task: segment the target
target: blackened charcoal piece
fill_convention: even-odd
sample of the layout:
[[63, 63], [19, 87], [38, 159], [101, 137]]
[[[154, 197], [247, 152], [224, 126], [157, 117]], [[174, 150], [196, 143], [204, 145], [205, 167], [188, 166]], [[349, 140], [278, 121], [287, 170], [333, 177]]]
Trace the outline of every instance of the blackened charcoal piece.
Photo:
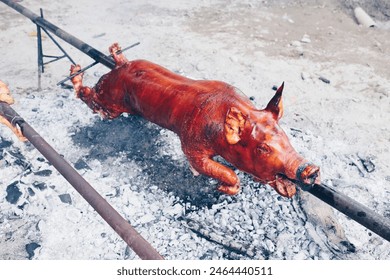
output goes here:
[[374, 170], [375, 172], [375, 166], [373, 162], [369, 159], [364, 159], [360, 158], [360, 160], [365, 170], [369, 173], [373, 172]]
[[41, 162], [45, 162], [45, 159], [43, 157], [39, 157], [38, 156], [37, 161]]
[[44, 170], [41, 170], [33, 173], [35, 174], [33, 175], [45, 177], [49, 177], [52, 173], [52, 171], [48, 169]]
[[47, 187], [47, 185], [45, 183], [41, 182], [34, 182], [33, 185], [34, 187], [42, 191], [43, 189], [44, 191]]
[[61, 202], [65, 203], [72, 204], [72, 200], [70, 195], [68, 194], [63, 194], [59, 195], [59, 197], [61, 201]]
[[322, 76], [320, 76], [319, 79], [323, 82], [329, 84], [330, 84], [330, 80]]
[[86, 169], [91, 170], [91, 169], [87, 163], [82, 159], [80, 158], [74, 165], [74, 166], [77, 170]]
[[37, 243], [34, 242], [27, 244], [26, 247], [25, 247], [28, 254], [28, 259], [30, 259], [30, 260], [34, 257], [35, 253], [34, 251], [38, 248], [42, 246]]
[[18, 206], [19, 209], [23, 210], [26, 205], [28, 205], [27, 201], [26, 203], [25, 201], [23, 204]]
[[12, 144], [12, 142], [10, 141], [5, 140], [2, 138], [0, 138], [0, 149], [3, 149], [11, 146]]
[[9, 203], [14, 204], [16, 204], [22, 194], [23, 193], [19, 190], [18, 183], [19, 182], [15, 182], [7, 186], [6, 190], [7, 194], [6, 199]]
[[30, 165], [29, 163], [19, 150], [18, 149], [16, 150], [11, 151], [10, 149], [9, 154], [16, 159], [15, 160], [13, 163], [22, 167], [25, 169], [27, 169]]
[[28, 190], [29, 197], [30, 196], [34, 196], [35, 194], [34, 190], [33, 189], [29, 187], [27, 190]]

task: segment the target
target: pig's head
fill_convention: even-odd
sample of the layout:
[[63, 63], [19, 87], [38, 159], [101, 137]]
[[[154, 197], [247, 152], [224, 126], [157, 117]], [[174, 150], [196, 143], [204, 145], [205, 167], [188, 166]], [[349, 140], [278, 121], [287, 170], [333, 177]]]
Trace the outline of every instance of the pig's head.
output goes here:
[[264, 110], [243, 110], [233, 107], [228, 112], [225, 121], [225, 135], [227, 142], [231, 145], [232, 153], [236, 155], [231, 158], [231, 162], [241, 169], [255, 176], [258, 181], [271, 185], [281, 195], [287, 197], [292, 197], [296, 191], [295, 185], [289, 178], [300, 183], [309, 184], [320, 183], [319, 169], [316, 165], [311, 164], [298, 154], [291, 145], [287, 136], [278, 123], [283, 114], [282, 95], [284, 83], [282, 84]]

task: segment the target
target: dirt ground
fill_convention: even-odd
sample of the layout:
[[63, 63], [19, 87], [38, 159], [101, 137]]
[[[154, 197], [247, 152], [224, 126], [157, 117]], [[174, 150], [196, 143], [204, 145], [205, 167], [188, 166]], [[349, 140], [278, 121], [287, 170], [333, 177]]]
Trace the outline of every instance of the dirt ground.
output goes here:
[[[285, 82], [284, 104], [286, 113], [280, 123], [298, 152], [321, 167], [321, 175], [324, 182], [373, 209], [381, 215], [390, 218], [390, 95], [390, 5], [387, 0], [359, 1], [350, 0], [316, 1], [219, 1], [203, 0], [198, 2], [173, 0], [162, 3], [154, 1], [81, 1], [72, 0], [62, 3], [51, 1], [18, 1], [36, 13], [40, 7], [44, 8], [46, 18], [105, 53], [111, 42], [119, 41], [124, 47], [140, 40], [141, 45], [125, 53], [129, 59], [141, 58], [150, 60], [183, 75], [194, 78], [223, 80], [241, 89], [259, 108], [263, 108], [274, 93], [272, 88]], [[164, 257], [172, 259], [390, 259], [390, 244], [343, 215], [303, 193], [291, 200], [282, 200], [270, 187], [257, 185], [251, 177], [236, 170], [243, 185], [243, 192], [237, 197], [226, 197], [214, 191], [217, 182], [204, 177], [194, 178], [180, 149], [180, 141], [172, 133], [132, 116], [106, 122], [94, 115], [68, 90], [59, 88], [55, 84], [67, 75], [70, 63], [64, 60], [48, 65], [42, 77], [41, 91], [37, 89], [36, 30], [32, 22], [0, 3], [1, 79], [9, 84], [17, 102], [15, 107], [20, 114], [73, 164], [140, 232]], [[63, 180], [59, 174], [28, 144], [22, 144], [4, 127], [0, 127], [0, 185], [4, 190], [0, 196], [0, 259], [132, 259], [136, 257]], [[359, 5], [378, 23], [376, 28], [359, 27], [352, 10]], [[93, 85], [108, 69], [100, 65], [87, 72], [84, 84]], [[73, 48], [65, 47], [82, 67], [90, 63], [90, 59]], [[11, 205], [6, 189], [22, 193], [18, 201]], [[44, 49], [49, 53], [59, 52], [46, 36]]]

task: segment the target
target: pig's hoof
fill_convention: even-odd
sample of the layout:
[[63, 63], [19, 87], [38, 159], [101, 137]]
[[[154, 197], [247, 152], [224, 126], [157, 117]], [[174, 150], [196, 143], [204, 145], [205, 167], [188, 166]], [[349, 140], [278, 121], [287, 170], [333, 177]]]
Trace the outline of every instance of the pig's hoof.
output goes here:
[[115, 55], [117, 52], [121, 50], [121, 48], [117, 42], [115, 43], [114, 43], [109, 47], [109, 51], [111, 55]]
[[76, 74], [81, 70], [81, 66], [79, 65], [71, 65], [70, 71], [70, 75], [74, 75], [77, 74], [76, 76], [72, 78], [72, 81], [79, 81], [81, 82], [83, 75], [83, 73]]
[[77, 64], [78, 65], [71, 65], [70, 72], [71, 76], [72, 75], [76, 73], [81, 70], [81, 66]]
[[219, 191], [228, 195], [236, 195], [240, 190], [240, 186], [241, 185], [237, 184], [233, 186], [224, 186], [222, 185], [217, 188], [218, 190]]

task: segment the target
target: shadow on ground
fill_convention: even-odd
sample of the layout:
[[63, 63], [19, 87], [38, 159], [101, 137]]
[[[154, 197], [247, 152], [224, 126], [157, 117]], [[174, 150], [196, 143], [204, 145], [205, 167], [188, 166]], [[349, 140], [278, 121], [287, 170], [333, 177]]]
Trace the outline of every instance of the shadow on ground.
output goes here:
[[131, 162], [135, 162], [142, 170], [142, 178], [138, 178], [134, 184], [139, 185], [146, 188], [150, 185], [155, 185], [167, 192], [196, 207], [209, 207], [217, 201], [220, 195], [215, 189], [216, 185], [211, 183], [210, 179], [204, 176], [194, 177], [188, 167], [188, 164], [183, 164], [174, 160], [169, 156], [162, 156], [159, 151], [162, 141], [156, 141], [159, 140], [161, 128], [156, 125], [150, 124], [141, 117], [133, 116], [126, 117], [122, 117], [112, 120], [98, 120], [90, 126], [83, 127], [72, 137], [75, 144], [81, 147], [89, 149], [89, 153], [85, 158], [87, 161], [95, 158], [109, 167], [108, 158], [125, 154], [126, 158]]

